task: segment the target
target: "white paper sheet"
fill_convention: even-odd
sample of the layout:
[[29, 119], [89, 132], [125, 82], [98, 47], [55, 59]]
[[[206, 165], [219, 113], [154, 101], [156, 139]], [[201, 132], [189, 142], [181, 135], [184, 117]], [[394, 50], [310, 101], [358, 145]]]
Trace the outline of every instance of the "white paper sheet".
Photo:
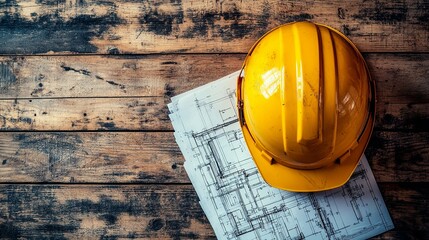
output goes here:
[[171, 119], [175, 132], [176, 140], [185, 158], [184, 166], [200, 200], [200, 204], [219, 239], [366, 239], [384, 232], [394, 227], [365, 156], [362, 157], [359, 165], [350, 180], [343, 187], [328, 191], [313, 193], [295, 193], [284, 191], [271, 187], [263, 181], [253, 161], [244, 141], [237, 117], [235, 89], [238, 71], [218, 80], [172, 98], [172, 102], [169, 106]]

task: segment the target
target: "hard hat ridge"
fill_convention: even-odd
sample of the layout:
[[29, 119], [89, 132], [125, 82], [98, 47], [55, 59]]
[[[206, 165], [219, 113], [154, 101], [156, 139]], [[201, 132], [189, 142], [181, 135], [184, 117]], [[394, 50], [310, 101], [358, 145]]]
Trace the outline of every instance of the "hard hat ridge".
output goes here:
[[[375, 99], [374, 94], [374, 84], [371, 80], [365, 62], [356, 47], [344, 35], [329, 27], [309, 22], [299, 22], [280, 26], [263, 36], [251, 49], [243, 65], [243, 74], [239, 77], [237, 92], [240, 121], [246, 142], [263, 177], [269, 184], [284, 189], [296, 191], [313, 191], [329, 189], [345, 183], [353, 171], [368, 141], [373, 124]], [[342, 173], [333, 180], [331, 174], [342, 169]], [[313, 184], [319, 181], [325, 184]]]

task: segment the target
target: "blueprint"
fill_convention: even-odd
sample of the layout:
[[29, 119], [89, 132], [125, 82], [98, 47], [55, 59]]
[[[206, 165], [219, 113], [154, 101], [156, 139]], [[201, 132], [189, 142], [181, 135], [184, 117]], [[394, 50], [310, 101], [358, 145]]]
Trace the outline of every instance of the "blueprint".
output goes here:
[[349, 181], [341, 188], [315, 193], [295, 193], [281, 190], [268, 186], [261, 177], [246, 146], [238, 121], [235, 96], [236, 82], [239, 71], [218, 80], [172, 98], [172, 102], [169, 104], [170, 116], [175, 132], [175, 138], [185, 158], [184, 167], [200, 199], [200, 204], [212, 226], [218, 239], [366, 239], [389, 230], [394, 227], [366, 158], [362, 156], [360, 163]]

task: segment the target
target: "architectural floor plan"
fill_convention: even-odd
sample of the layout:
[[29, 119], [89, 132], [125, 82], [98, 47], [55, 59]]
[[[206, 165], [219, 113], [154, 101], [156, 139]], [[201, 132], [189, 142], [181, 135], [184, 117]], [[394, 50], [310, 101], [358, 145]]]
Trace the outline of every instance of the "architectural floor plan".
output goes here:
[[238, 71], [223, 78], [175, 97], [169, 105], [170, 117], [174, 127], [176, 140], [185, 158], [184, 166], [200, 200], [201, 205], [219, 239], [366, 239], [393, 228], [393, 224], [378, 188], [365, 156], [362, 157], [359, 165], [349, 181], [343, 187], [328, 191], [313, 193], [293, 193], [270, 187], [261, 177], [253, 161], [244, 141], [237, 117], [235, 89]]

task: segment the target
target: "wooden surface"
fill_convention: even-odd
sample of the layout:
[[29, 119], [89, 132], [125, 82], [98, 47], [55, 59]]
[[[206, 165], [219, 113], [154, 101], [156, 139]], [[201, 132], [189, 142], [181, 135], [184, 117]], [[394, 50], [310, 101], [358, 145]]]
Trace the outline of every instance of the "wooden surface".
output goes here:
[[171, 97], [209, 82], [239, 69], [248, 49], [265, 31], [282, 23], [300, 20], [311, 20], [333, 26], [349, 36], [363, 53], [377, 86], [377, 108], [375, 129], [366, 153], [396, 228], [375, 239], [425, 239], [429, 234], [428, 188], [429, 146], [429, 1], [422, 1], [302, 1], [160, 1], [6, 0], [0, 2], [0, 238], [73, 238], [93, 239], [144, 238], [205, 239], [214, 237], [214, 233], [198, 203], [198, 199], [183, 168], [184, 158], [175, 142], [166, 106]]

